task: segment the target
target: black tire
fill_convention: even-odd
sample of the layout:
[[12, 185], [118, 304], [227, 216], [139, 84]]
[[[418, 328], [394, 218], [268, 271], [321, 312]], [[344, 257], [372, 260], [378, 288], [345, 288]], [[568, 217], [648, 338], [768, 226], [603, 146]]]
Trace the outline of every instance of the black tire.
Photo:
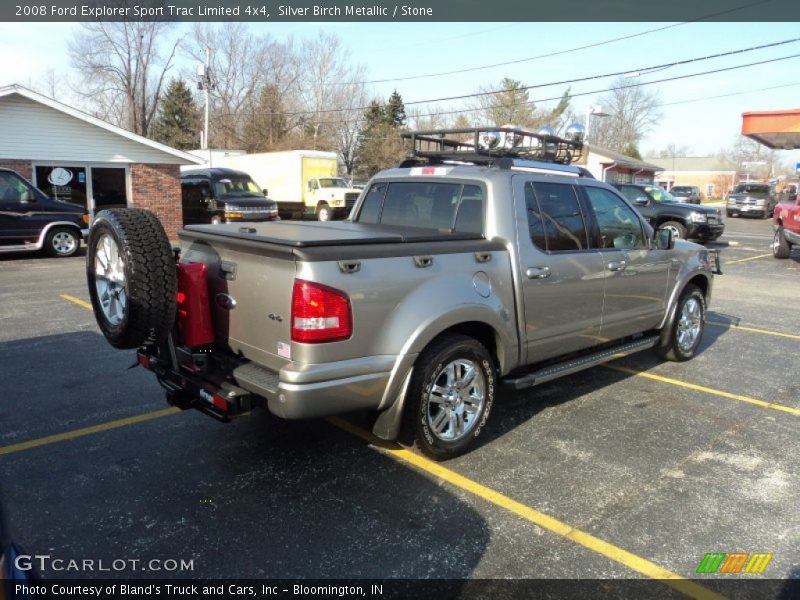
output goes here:
[[[177, 274], [174, 255], [168, 238], [158, 218], [152, 213], [143, 209], [126, 208], [103, 210], [97, 214], [88, 240], [87, 259], [87, 278], [90, 296], [96, 320], [101, 331], [110, 344], [116, 348], [125, 349], [153, 345], [165, 340], [173, 326], [176, 313]], [[98, 278], [98, 269], [102, 269], [102, 256], [98, 259], [98, 247], [105, 242], [106, 237], [110, 238], [115, 244], [123, 264], [124, 281], [116, 285], [125, 293], [125, 301], [119, 316], [106, 314], [99, 297], [98, 279], [101, 289], [106, 278]], [[110, 294], [106, 293], [104, 298], [108, 304]]]
[[775, 258], [784, 259], [789, 258], [791, 253], [791, 245], [786, 238], [782, 227], [779, 227], [775, 233], [773, 241], [773, 254]]
[[321, 202], [317, 208], [316, 215], [318, 220], [325, 222], [333, 220], [333, 211], [330, 207], [327, 202]]
[[78, 229], [71, 227], [53, 227], [47, 234], [44, 244], [44, 249], [46, 254], [52, 257], [63, 258], [74, 256], [80, 250], [81, 234]]
[[[656, 347], [656, 351], [662, 359], [679, 362], [686, 361], [694, 357], [701, 342], [705, 324], [706, 301], [703, 293], [697, 286], [690, 284], [683, 291], [677, 304], [674, 321], [667, 330], [662, 331], [660, 340]], [[700, 312], [699, 329], [692, 344], [688, 346], [682, 346], [679, 341], [678, 332], [684, 307], [692, 300], [696, 302]]]
[[737, 214], [729, 210], [726, 210], [726, 214], [728, 218], [733, 218], [737, 216]]
[[[434, 341], [418, 358], [406, 397], [406, 421], [413, 436], [415, 444], [423, 453], [437, 461], [450, 459], [467, 451], [476, 441], [483, 429], [490, 414], [497, 385], [497, 374], [493, 359], [484, 346], [473, 338], [459, 334], [448, 334]], [[447, 377], [446, 368], [456, 361], [475, 366], [475, 375], [465, 394], [471, 390], [476, 390], [476, 394], [483, 392], [483, 401], [473, 414], [467, 410], [468, 403], [455, 399], [456, 407], [445, 407], [445, 403], [440, 404], [430, 401], [433, 388], [437, 381], [442, 384]], [[459, 418], [455, 415], [455, 421], [449, 419], [450, 414], [455, 414], [460, 410], [463, 432], [450, 440], [445, 438]], [[438, 434], [432, 425], [430, 411], [435, 411], [439, 416], [448, 411], [444, 418], [448, 423]], [[473, 415], [467, 424], [465, 414]], [[462, 380], [467, 377], [462, 370]]]
[[681, 223], [677, 221], [667, 221], [659, 225], [659, 229], [669, 228], [673, 230], [673, 239], [686, 239], [686, 235], [687, 231], [686, 227]]

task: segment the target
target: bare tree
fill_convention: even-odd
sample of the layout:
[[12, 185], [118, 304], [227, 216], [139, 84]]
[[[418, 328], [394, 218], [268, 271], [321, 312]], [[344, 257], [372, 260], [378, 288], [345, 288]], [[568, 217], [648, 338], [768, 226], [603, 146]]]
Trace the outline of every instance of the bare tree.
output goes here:
[[141, 135], [147, 136], [158, 106], [168, 71], [172, 68], [179, 39], [166, 40], [166, 36], [172, 29], [172, 24], [163, 22], [130, 21], [120, 22], [95, 21], [83, 24], [70, 43], [69, 50], [72, 65], [80, 72], [80, 87], [74, 91], [84, 98], [99, 117]]
[[637, 148], [642, 138], [660, 118], [660, 104], [657, 96], [640, 86], [633, 87], [629, 79], [621, 76], [614, 81], [608, 92], [601, 97], [599, 103], [611, 114], [610, 118], [592, 120], [591, 143], [619, 152], [625, 149]]
[[522, 82], [509, 78], [505, 78], [498, 84], [482, 87], [477, 91], [482, 95], [476, 96], [471, 104], [472, 108], [479, 109], [485, 123], [497, 126], [503, 126], [512, 125], [536, 130], [546, 125], [550, 126], [557, 130], [563, 126], [564, 117], [569, 111], [570, 104], [569, 89], [565, 91], [560, 100], [553, 108], [548, 109], [539, 107], [530, 99], [528, 90]]
[[[280, 42], [268, 35], [256, 36], [242, 23], [227, 23], [215, 27], [206, 25], [197, 25], [184, 46], [185, 53], [199, 64], [203, 62], [205, 47], [212, 50], [211, 73], [215, 88], [211, 91], [212, 107], [211, 131], [209, 136], [211, 145], [221, 148], [238, 148], [253, 149], [259, 147], [258, 141], [253, 139], [254, 132], [248, 129], [248, 125], [254, 122], [259, 114], [279, 105], [282, 112], [297, 110], [299, 106], [297, 99], [299, 69], [293, 40]], [[268, 90], [272, 97], [281, 101], [264, 103], [264, 90]]]

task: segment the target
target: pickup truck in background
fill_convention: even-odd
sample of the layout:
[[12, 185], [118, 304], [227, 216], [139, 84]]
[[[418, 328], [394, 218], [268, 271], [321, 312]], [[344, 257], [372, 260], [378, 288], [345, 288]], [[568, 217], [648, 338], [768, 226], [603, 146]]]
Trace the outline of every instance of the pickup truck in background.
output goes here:
[[301, 219], [305, 216], [313, 216], [322, 222], [347, 216], [354, 205], [361, 191], [349, 185], [347, 181], [337, 175], [338, 162], [336, 153], [310, 150], [294, 150], [281, 152], [273, 152], [227, 156], [219, 160], [221, 165], [247, 172], [264, 191], [265, 195], [277, 202], [281, 218]]
[[740, 182], [728, 196], [726, 202], [726, 212], [728, 217], [751, 215], [765, 219], [773, 215], [776, 206], [778, 202], [777, 197], [772, 187], [768, 184], [755, 182]]
[[[634, 352], [652, 348], [668, 360], [687, 361], [698, 352], [718, 261], [715, 252], [653, 228], [615, 189], [570, 164], [580, 153], [582, 128], [573, 125], [565, 138], [505, 128], [441, 130], [405, 134], [413, 156], [398, 167], [380, 172], [369, 183], [348, 221], [325, 223], [287, 221], [187, 227], [180, 232], [181, 250], [178, 262], [155, 216], [140, 209], [108, 210], [98, 214], [91, 232], [87, 257], [88, 286], [97, 322], [108, 341], [117, 348], [137, 348], [138, 363], [155, 373], [172, 405], [196, 408], [225, 422], [260, 405], [286, 419], [314, 418], [354, 411], [374, 413], [373, 433], [382, 438], [412, 442], [437, 461], [466, 452], [484, 429], [498, 394], [531, 387]], [[464, 144], [464, 135], [474, 136], [474, 143]]]
[[791, 251], [793, 245], [800, 245], [800, 194], [795, 194], [791, 200], [777, 204], [774, 211], [773, 218], [773, 224], [775, 231], [773, 242], [773, 255], [777, 258], [789, 258]]

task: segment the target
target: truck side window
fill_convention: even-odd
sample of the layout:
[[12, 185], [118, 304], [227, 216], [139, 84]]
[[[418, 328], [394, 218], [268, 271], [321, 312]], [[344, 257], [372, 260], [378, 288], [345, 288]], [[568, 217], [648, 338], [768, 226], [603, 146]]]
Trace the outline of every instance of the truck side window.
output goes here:
[[17, 204], [26, 200], [29, 196], [27, 188], [23, 181], [10, 172], [0, 171], [0, 204]]
[[456, 218], [455, 231], [483, 234], [483, 193], [480, 187], [472, 185], [465, 185], [463, 188]]
[[646, 247], [642, 226], [640, 221], [635, 212], [623, 201], [614, 194], [604, 189], [591, 186], [584, 186], [585, 190], [599, 227], [601, 239], [601, 248], [634, 249]]
[[544, 228], [538, 204], [535, 197], [532, 184], [529, 183], [525, 185], [525, 194], [526, 208], [528, 217], [529, 231], [530, 236], [534, 244], [539, 248], [543, 250], [547, 250], [547, 244], [544, 232]]
[[388, 185], [384, 183], [377, 183], [371, 186], [364, 199], [358, 218], [358, 222], [375, 224], [379, 222], [383, 200]]
[[545, 233], [548, 251], [559, 251], [582, 250], [588, 248], [588, 237], [585, 223], [575, 191], [571, 185], [542, 182], [534, 182], [533, 189], [540, 209], [539, 213]]

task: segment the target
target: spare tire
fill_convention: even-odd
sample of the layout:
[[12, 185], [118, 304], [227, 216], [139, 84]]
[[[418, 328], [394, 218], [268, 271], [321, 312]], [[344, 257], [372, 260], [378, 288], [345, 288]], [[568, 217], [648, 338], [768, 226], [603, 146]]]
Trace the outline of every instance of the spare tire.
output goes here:
[[91, 301], [98, 326], [109, 343], [116, 348], [126, 349], [157, 344], [166, 339], [174, 324], [176, 309], [177, 277], [175, 259], [169, 240], [158, 218], [148, 210], [133, 208], [101, 210], [95, 218], [87, 244], [87, 279]]

